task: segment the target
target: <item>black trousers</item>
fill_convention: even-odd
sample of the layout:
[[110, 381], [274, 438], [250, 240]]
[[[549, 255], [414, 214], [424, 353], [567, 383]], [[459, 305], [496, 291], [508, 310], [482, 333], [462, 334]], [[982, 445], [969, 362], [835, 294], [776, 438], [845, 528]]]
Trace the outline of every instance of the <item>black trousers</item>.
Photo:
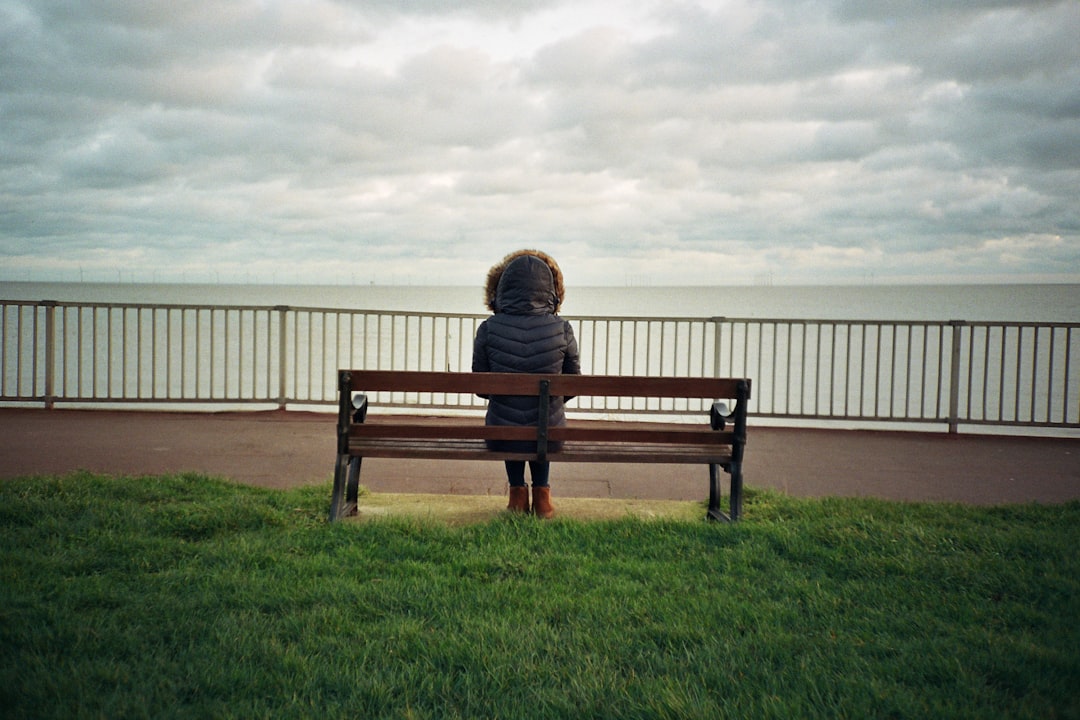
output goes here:
[[[550, 462], [528, 461], [533, 487], [547, 487], [549, 482]], [[526, 486], [525, 475], [525, 461], [516, 461], [506, 460], [505, 465], [509, 483], [512, 487], [522, 487]]]

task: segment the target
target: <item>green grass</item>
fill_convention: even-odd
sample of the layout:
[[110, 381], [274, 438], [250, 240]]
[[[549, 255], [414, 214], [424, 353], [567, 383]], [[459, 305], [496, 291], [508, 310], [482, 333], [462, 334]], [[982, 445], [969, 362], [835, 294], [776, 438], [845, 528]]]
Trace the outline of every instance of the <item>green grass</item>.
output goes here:
[[744, 521], [734, 526], [683, 520], [540, 521], [505, 517], [459, 526], [412, 518], [326, 524], [329, 487], [270, 492], [195, 476], [115, 478], [80, 474], [0, 482], [0, 717], [311, 717], [468, 718], [575, 717], [612, 718], [925, 718], [1080, 717], [1080, 504], [986, 508], [853, 500], [799, 500], [772, 493], [750, 493]]

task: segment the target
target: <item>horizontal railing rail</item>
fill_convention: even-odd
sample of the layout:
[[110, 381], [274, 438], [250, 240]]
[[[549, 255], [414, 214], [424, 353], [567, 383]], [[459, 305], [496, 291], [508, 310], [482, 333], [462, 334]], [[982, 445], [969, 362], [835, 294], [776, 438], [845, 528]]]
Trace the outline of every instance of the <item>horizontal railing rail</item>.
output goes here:
[[[580, 344], [583, 372], [591, 374], [753, 378], [756, 387], [749, 411], [754, 417], [804, 422], [897, 423], [940, 425], [955, 433], [960, 426], [1080, 428], [1080, 323], [843, 320], [588, 316], [570, 318]], [[449, 371], [471, 368], [472, 340], [485, 315], [293, 307], [0, 301], [0, 403], [222, 406], [274, 405], [278, 407], [334, 406], [338, 368]], [[696, 414], [705, 409], [700, 402], [664, 399], [580, 398], [572, 409], [585, 415]], [[473, 396], [431, 393], [395, 393], [373, 399], [392, 407], [480, 412], [485, 401]]]

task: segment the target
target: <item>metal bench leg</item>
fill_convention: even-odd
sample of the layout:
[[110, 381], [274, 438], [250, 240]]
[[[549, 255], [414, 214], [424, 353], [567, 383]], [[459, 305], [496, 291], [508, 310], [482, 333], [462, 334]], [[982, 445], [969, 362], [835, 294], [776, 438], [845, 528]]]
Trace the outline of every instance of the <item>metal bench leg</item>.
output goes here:
[[742, 513], [743, 479], [741, 469], [741, 462], [732, 462], [729, 466], [729, 472], [731, 476], [730, 503], [730, 512], [731, 520], [735, 521], [739, 519]]
[[330, 522], [340, 519], [343, 515], [344, 511], [346, 482], [346, 478], [349, 462], [349, 456], [344, 454], [338, 454], [335, 465], [334, 480], [329, 517]]
[[362, 457], [353, 456], [348, 467], [348, 477], [344, 511], [350, 516], [358, 514], [358, 496], [359, 480]]
[[730, 521], [730, 518], [720, 510], [720, 496], [721, 492], [719, 475], [720, 465], [716, 464], [709, 464], [710, 484], [709, 505], [706, 519], [710, 521]]

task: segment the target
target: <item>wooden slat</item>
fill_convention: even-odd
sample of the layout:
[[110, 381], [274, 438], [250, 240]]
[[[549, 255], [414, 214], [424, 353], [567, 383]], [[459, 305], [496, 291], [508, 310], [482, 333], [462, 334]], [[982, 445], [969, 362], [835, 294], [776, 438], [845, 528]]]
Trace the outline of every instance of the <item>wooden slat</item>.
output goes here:
[[[685, 446], [609, 443], [566, 443], [560, 451], [547, 454], [547, 459], [554, 462], [667, 463], [677, 464], [692, 463], [722, 463], [731, 459], [729, 448], [725, 446]], [[360, 438], [350, 443], [349, 454], [362, 457], [491, 460], [513, 459], [526, 460], [537, 458], [533, 453], [507, 453], [488, 450], [482, 440], [455, 439], [447, 440], [413, 440]]]
[[[733, 433], [719, 432], [690, 425], [677, 426], [673, 425], [661, 426], [655, 423], [636, 427], [629, 422], [625, 428], [598, 427], [554, 427], [548, 429], [548, 440], [555, 441], [632, 444], [717, 445], [730, 445], [733, 440]], [[532, 427], [519, 427], [472, 425], [457, 423], [433, 424], [380, 423], [354, 425], [350, 429], [350, 439], [421, 439], [426, 440], [449, 439], [536, 440], [536, 429]]]
[[565, 396], [653, 397], [724, 399], [736, 398], [738, 382], [746, 382], [749, 391], [749, 379], [574, 375], [546, 375], [515, 373], [460, 373], [407, 371], [341, 370], [349, 375], [349, 388], [355, 392], [391, 391], [396, 392], [428, 392], [496, 395], [538, 395], [540, 380], [549, 380], [551, 394]]

